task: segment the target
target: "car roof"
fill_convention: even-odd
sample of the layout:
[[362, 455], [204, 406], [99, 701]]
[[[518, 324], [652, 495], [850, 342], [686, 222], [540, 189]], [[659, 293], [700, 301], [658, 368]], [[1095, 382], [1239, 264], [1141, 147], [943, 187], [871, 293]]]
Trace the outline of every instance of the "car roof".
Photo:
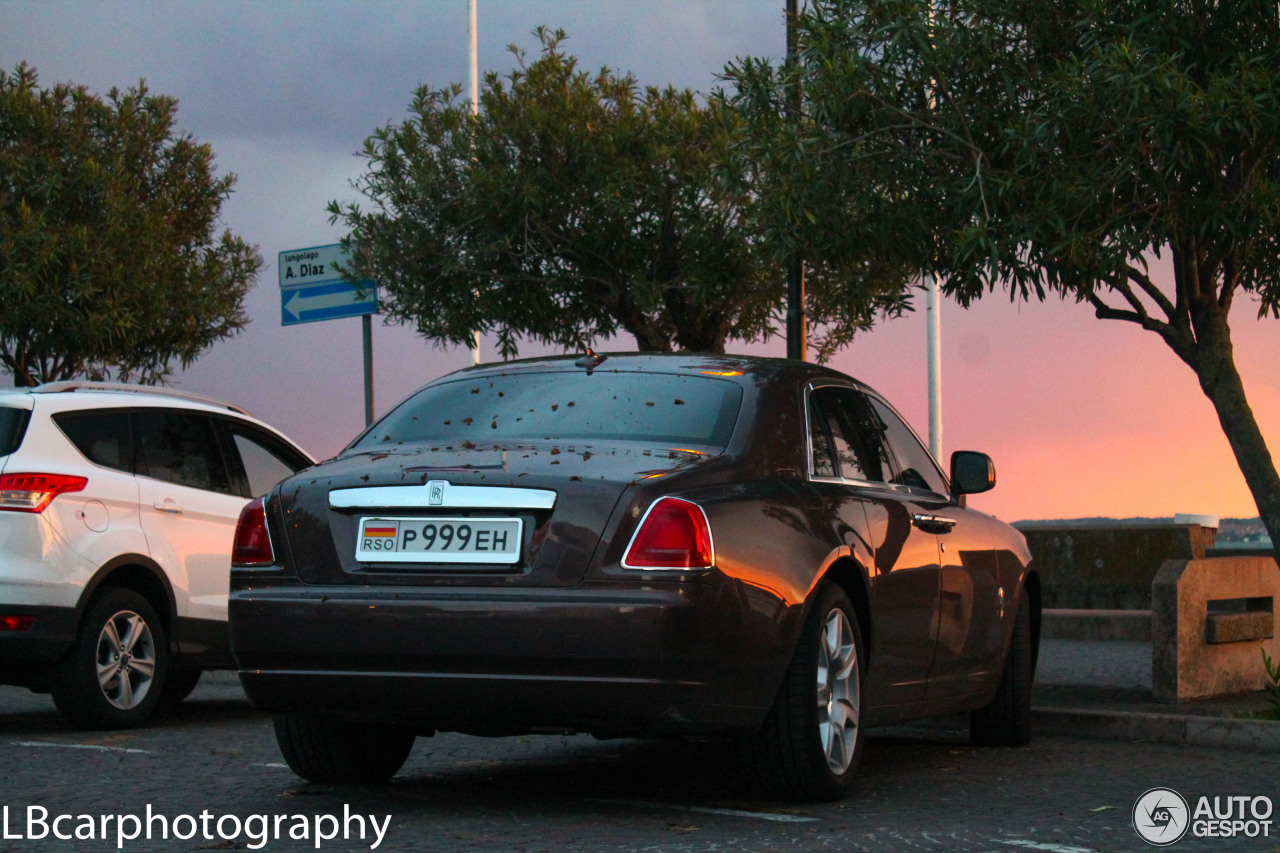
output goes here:
[[49, 382], [36, 387], [0, 389], [0, 405], [8, 405], [33, 410], [38, 402], [41, 409], [53, 412], [100, 408], [156, 407], [186, 409], [233, 416], [237, 419], [258, 426], [283, 439], [311, 459], [315, 458], [278, 429], [260, 420], [241, 407], [209, 397], [169, 388], [118, 383], [82, 381]]
[[37, 399], [58, 409], [139, 403], [151, 405], [209, 409], [217, 411], [228, 411], [253, 418], [248, 411], [238, 406], [205, 396], [167, 388], [119, 383], [80, 381], [59, 381], [28, 388], [0, 389], [0, 401], [8, 403], [23, 400], [32, 405]]
[[641, 372], [663, 372], [693, 375], [705, 375], [729, 379], [745, 385], [786, 377], [807, 381], [836, 378], [848, 380], [853, 378], [821, 365], [789, 359], [713, 353], [596, 353], [589, 351], [585, 354], [530, 358], [472, 366], [443, 376], [431, 383], [486, 376], [553, 371], [570, 372], [577, 370], [588, 372], [630, 371]]

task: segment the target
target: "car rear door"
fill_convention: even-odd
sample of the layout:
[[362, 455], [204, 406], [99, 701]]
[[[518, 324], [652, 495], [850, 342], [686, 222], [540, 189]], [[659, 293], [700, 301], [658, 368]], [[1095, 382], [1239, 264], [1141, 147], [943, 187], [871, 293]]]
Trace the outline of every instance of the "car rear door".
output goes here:
[[226, 622], [231, 547], [239, 514], [248, 500], [231, 474], [213, 417], [197, 410], [153, 408], [134, 412], [140, 514], [152, 555], [171, 575], [180, 617]]
[[[896, 471], [879, 422], [863, 393], [851, 387], [832, 385], [812, 389], [810, 396], [810, 419], [827, 430], [812, 439], [818, 464], [811, 476], [819, 490], [837, 489], [863, 513], [859, 528], [864, 531], [875, 560], [870, 567], [873, 649], [867, 670], [868, 701], [875, 705], [896, 705], [923, 699], [936, 644], [940, 587], [939, 543], [936, 534], [913, 523], [914, 517], [935, 512], [937, 501], [922, 501], [915, 494], [890, 482]], [[823, 441], [830, 441], [831, 463], [822, 464]], [[824, 487], [823, 481], [839, 484]]]

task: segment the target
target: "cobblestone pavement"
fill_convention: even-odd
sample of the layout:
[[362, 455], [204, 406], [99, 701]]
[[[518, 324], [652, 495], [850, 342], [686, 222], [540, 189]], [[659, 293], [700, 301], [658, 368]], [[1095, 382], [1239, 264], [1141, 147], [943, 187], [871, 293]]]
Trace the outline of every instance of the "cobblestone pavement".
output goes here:
[[[759, 801], [743, 791], [721, 743], [596, 741], [588, 736], [482, 739], [447, 734], [419, 740], [406, 766], [391, 784], [348, 788], [305, 784], [282, 765], [267, 717], [252, 710], [228, 675], [202, 685], [190, 700], [142, 731], [106, 733], [75, 732], [56, 715], [48, 699], [14, 688], [0, 688], [0, 804], [8, 807], [9, 819], [0, 851], [105, 851], [118, 849], [115, 826], [106, 839], [60, 840], [25, 838], [28, 806], [75, 816], [153, 812], [175, 822], [179, 815], [223, 817], [283, 816], [283, 839], [268, 841], [266, 850], [315, 850], [315, 832], [305, 840], [290, 840], [289, 827], [316, 826], [316, 817], [351, 812], [391, 819], [378, 850], [629, 851], [1046, 851], [1052, 853], [1150, 850], [1129, 823], [1136, 798], [1155, 786], [1173, 787], [1194, 805], [1198, 796], [1263, 795], [1280, 802], [1280, 756], [1236, 750], [1077, 740], [1041, 735], [1024, 749], [977, 749], [960, 732], [940, 726], [878, 730], [868, 741], [855, 793], [843, 803], [812, 805]], [[258, 843], [244, 833], [228, 841], [213, 838], [125, 840], [122, 849], [135, 851], [245, 849]], [[1279, 813], [1270, 838], [1194, 839], [1189, 835], [1169, 850], [1280, 850]], [[365, 837], [323, 841], [324, 850], [369, 850], [375, 838], [371, 824]]]

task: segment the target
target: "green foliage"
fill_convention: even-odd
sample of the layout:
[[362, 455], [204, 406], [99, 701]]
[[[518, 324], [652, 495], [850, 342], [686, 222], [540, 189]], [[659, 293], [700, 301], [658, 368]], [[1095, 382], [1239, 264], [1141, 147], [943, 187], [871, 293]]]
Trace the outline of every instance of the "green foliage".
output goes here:
[[503, 356], [515, 355], [520, 337], [574, 350], [623, 330], [633, 334], [642, 350], [723, 351], [727, 339], [757, 340], [772, 334], [785, 290], [780, 255], [759, 237], [755, 196], [741, 180], [732, 180], [728, 144], [738, 119], [717, 101], [703, 107], [690, 90], [639, 88], [632, 76], [605, 69], [589, 75], [560, 47], [565, 33], [539, 28], [540, 54], [531, 62], [513, 45], [517, 67], [507, 75], [486, 74], [476, 117], [456, 87], [417, 90], [407, 121], [378, 129], [363, 147], [369, 169], [354, 185], [371, 205], [330, 203], [331, 217], [347, 226], [358, 248], [351, 277], [377, 279], [388, 299], [384, 310], [429, 339], [463, 345], [475, 330], [496, 333]]
[[21, 386], [78, 376], [132, 378], [151, 383], [165, 377], [175, 359], [185, 367], [213, 342], [234, 333], [247, 322], [240, 305], [262, 262], [256, 248], [227, 232], [214, 238], [220, 205], [229, 196], [234, 176], [215, 177], [211, 148], [173, 131], [176, 100], [148, 94], [144, 83], [124, 93], [113, 88], [104, 99], [67, 83], [38, 89], [36, 71], [23, 63], [10, 74], [0, 71], [0, 316], [0, 362]]
[[1273, 663], [1265, 649], [1261, 649], [1263, 663], [1267, 677], [1266, 689], [1268, 693], [1267, 699], [1271, 707], [1273, 717], [1280, 718], [1280, 664]]
[[[762, 202], [768, 239], [818, 252], [833, 265], [877, 257], [938, 274], [946, 292], [965, 305], [996, 289], [1013, 299], [1044, 299], [1051, 293], [1089, 304], [1099, 318], [1132, 322], [1158, 335], [1196, 374], [1213, 405], [1272, 538], [1280, 535], [1280, 479], [1247, 402], [1232, 356], [1228, 316], [1238, 294], [1253, 298], [1258, 314], [1280, 316], [1280, 27], [1275, 2], [1183, 0], [812, 0], [797, 22], [802, 50], [794, 68], [746, 59], [728, 68], [727, 78], [737, 89], [728, 102], [742, 114], [757, 159], [773, 159], [787, 173], [809, 178], [792, 183], [775, 206]], [[768, 127], [787, 98], [803, 104], [803, 121], [788, 130]], [[1161, 283], [1150, 275], [1153, 257], [1172, 260], [1173, 283]]]

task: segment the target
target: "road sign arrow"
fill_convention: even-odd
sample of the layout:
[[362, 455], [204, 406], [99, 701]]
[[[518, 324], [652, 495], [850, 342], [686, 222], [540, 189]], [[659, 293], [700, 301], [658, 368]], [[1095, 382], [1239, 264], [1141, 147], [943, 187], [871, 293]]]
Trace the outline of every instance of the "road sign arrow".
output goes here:
[[345, 290], [333, 293], [323, 293], [303, 296], [301, 290], [295, 290], [284, 304], [284, 309], [296, 319], [301, 318], [302, 314], [306, 312], [351, 305], [368, 301], [367, 297], [362, 298], [361, 291]]

